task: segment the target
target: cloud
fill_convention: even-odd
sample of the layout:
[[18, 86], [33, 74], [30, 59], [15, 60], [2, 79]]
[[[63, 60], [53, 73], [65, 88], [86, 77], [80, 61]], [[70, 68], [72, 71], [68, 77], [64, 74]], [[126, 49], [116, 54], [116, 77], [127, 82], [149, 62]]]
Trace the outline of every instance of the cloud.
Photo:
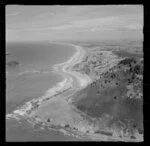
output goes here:
[[48, 13], [44, 13], [39, 15], [40, 18], [47, 17], [55, 15], [56, 14], [51, 12], [51, 14], [49, 11]]
[[6, 14], [6, 17], [11, 16], [15, 16], [20, 14], [22, 12], [16, 12], [14, 13]]
[[82, 20], [77, 20], [72, 22], [68, 25], [63, 25], [51, 28], [56, 30], [71, 29], [69, 28], [73, 29], [71, 28], [78, 29], [76, 28], [81, 29], [85, 29], [87, 28], [92, 29], [99, 28], [97, 29], [103, 28], [101, 29], [109, 27], [114, 28], [112, 27], [117, 26], [115, 27], [125, 25], [125, 20], [123, 18], [119, 17], [108, 17], [104, 18], [97, 18]]
[[139, 30], [143, 28], [143, 26], [138, 24], [134, 24], [136, 25], [131, 25], [127, 26], [127, 29], [132, 30]]
[[[71, 20], [73, 21], [68, 21], [63, 24], [61, 23], [57, 25], [53, 25], [45, 27], [36, 27], [33, 25], [32, 27], [26, 28], [21, 28], [15, 29], [13, 30], [18, 31], [39, 32], [37, 31], [41, 32], [50, 31], [55, 33], [59, 33], [64, 32], [64, 33], [71, 32], [85, 32], [90, 31], [88, 32], [106, 31], [112, 30], [117, 31], [130, 31], [139, 30], [143, 27], [142, 26], [141, 24], [137, 24], [138, 21], [134, 21], [135, 18], [135, 20], [138, 19], [134, 17], [134, 20], [132, 17], [120, 16], [107, 16], [109, 17], [91, 18], [85, 19], [85, 18], [81, 20], [82, 19]], [[45, 14], [41, 14], [40, 17], [45, 17], [50, 15], [54, 15], [54, 13], [43, 13]]]
[[51, 27], [48, 29], [57, 30], [61, 30], [73, 28], [76, 26], [70, 25], [61, 25], [59, 26]]
[[[85, 38], [89, 36], [92, 39], [100, 36], [102, 37], [109, 36], [107, 37], [123, 34], [132, 34], [140, 33], [143, 26], [142, 22], [143, 20], [143, 14], [141, 10], [137, 7], [133, 8], [128, 6], [98, 6], [97, 7], [93, 6], [72, 6], [74, 7], [68, 6], [59, 6], [46, 7], [21, 7], [19, 8], [10, 6], [6, 14], [7, 18], [6, 31], [8, 28], [7, 35], [8, 39], [16, 39], [16, 40], [25, 38], [28, 39], [32, 39], [32, 37], [35, 39], [41, 38], [42, 39], [51, 37], [52, 38], [57, 38], [66, 36], [67, 39], [82, 37]], [[20, 13], [21, 10], [21, 16]]]
[[85, 29], [90, 29], [94, 28], [93, 29], [97, 27], [99, 27], [99, 29], [102, 28], [109, 26], [107, 25], [112, 25], [109, 23], [113, 23], [116, 22], [119, 18], [114, 17], [111, 17], [107, 18], [98, 18], [83, 20], [78, 20], [70, 22], [69, 24], [61, 25], [50, 27], [48, 29], [59, 31], [60, 30], [69, 30], [80, 29], [84, 29], [85, 32]]
[[132, 24], [130, 25], [131, 24], [121, 27], [116, 28], [117, 31], [142, 31], [143, 27], [143, 25], [139, 24]]

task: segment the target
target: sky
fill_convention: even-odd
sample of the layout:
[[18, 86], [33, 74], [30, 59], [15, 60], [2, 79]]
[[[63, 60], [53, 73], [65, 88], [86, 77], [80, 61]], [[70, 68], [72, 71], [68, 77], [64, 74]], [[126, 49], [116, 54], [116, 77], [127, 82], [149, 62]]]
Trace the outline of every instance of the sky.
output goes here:
[[32, 41], [48, 40], [53, 41], [64, 41], [75, 40], [79, 41], [94, 40], [98, 41], [99, 40], [111, 40], [138, 39], [143, 39], [143, 6], [141, 5], [82, 5], [84, 6], [78, 5], [71, 6], [67, 5], [48, 5], [43, 6], [15, 5], [7, 5], [6, 8], [6, 42]]

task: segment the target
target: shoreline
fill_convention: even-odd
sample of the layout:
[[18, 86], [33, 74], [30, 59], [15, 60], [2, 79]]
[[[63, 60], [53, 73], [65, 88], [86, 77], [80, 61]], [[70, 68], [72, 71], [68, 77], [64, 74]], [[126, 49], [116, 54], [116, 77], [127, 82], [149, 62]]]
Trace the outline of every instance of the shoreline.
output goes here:
[[[60, 74], [63, 73], [71, 75], [75, 77], [78, 81], [80, 87], [84, 87], [88, 85], [87, 84], [91, 83], [91, 81], [90, 77], [89, 77], [86, 75], [80, 74], [82, 73], [76, 72], [71, 70], [74, 65], [80, 62], [85, 55], [86, 54], [85, 50], [81, 47], [76, 45], [70, 45], [73, 46], [77, 49], [75, 50], [77, 50], [74, 55], [69, 58], [71, 59], [69, 59], [65, 62], [59, 64], [55, 64], [53, 67], [53, 71]], [[84, 80], [83, 78], [84, 76]]]
[[[72, 83], [76, 80], [78, 84], [77, 84], [80, 90], [81, 89], [85, 87], [90, 83], [92, 82], [92, 79], [86, 75], [84, 75], [78, 72], [72, 71], [72, 66], [73, 66], [82, 60], [86, 53], [84, 49], [83, 48], [79, 46], [73, 45], [77, 51], [65, 62], [53, 65], [53, 69], [52, 71], [62, 76], [63, 77], [62, 81], [57, 83], [53, 87], [46, 91], [46, 92], [43, 97], [39, 97], [28, 102], [23, 106], [19, 109], [14, 111], [12, 115], [8, 116], [8, 118], [11, 117], [16, 116], [16, 118], [20, 116], [25, 117], [25, 119], [29, 122], [34, 125], [41, 123], [40, 126], [42, 129], [42, 126], [52, 130], [55, 130], [64, 133], [64, 135], [68, 135], [68, 136], [72, 135], [74, 137], [83, 138], [85, 135], [86, 139], [87, 137], [92, 140], [101, 141], [106, 141], [110, 138], [113, 141], [124, 141], [125, 139], [121, 139], [117, 137], [112, 136], [114, 137], [105, 136], [101, 134], [95, 134], [93, 130], [88, 135], [86, 132], [87, 130], [91, 130], [88, 124], [86, 125], [85, 121], [81, 121], [80, 114], [76, 115], [72, 108], [74, 106], [68, 101], [73, 98], [71, 96], [75, 94], [77, 90], [77, 88]], [[77, 119], [78, 121], [76, 125], [73, 120], [73, 118], [77, 118], [75, 117], [79, 118]], [[74, 90], [73, 94], [69, 93], [69, 97], [68, 95], [66, 97], [66, 95], [70, 90], [71, 92]], [[126, 139], [127, 141], [132, 141], [127, 139]], [[45, 116], [47, 116], [46, 119], [45, 118], [44, 120]], [[46, 120], [49, 119], [49, 122]]]
[[[44, 95], [42, 97], [38, 97], [31, 100], [18, 107], [11, 113], [6, 115], [6, 119], [14, 118], [15, 119], [19, 121], [23, 118], [23, 119], [28, 121], [28, 122], [34, 126], [34, 125], [39, 124], [41, 125], [41, 128], [47, 126], [45, 127], [49, 126], [41, 119], [43, 118], [38, 118], [36, 114], [43, 106], [48, 103], [48, 106], [52, 106], [50, 105], [54, 103], [52, 102], [55, 101], [58, 103], [60, 102], [60, 105], [64, 105], [65, 102], [66, 104], [66, 106], [70, 107], [70, 100], [66, 99], [69, 97], [70, 98], [77, 90], [76, 91], [77, 88], [81, 89], [88, 85], [91, 81], [91, 80], [87, 75], [83, 75], [77, 72], [71, 70], [72, 66], [81, 61], [84, 56], [86, 52], [85, 51], [82, 47], [74, 45], [70, 44], [75, 47], [76, 51], [67, 61], [62, 63], [53, 65], [53, 69], [52, 71], [60, 75], [64, 78], [62, 81], [58, 82], [52, 87], [46, 91]], [[57, 128], [57, 124], [54, 127], [54, 130], [60, 132], [65, 135], [72, 136], [77, 138], [78, 136], [78, 134], [74, 134], [71, 132], [68, 133], [61, 125], [61, 122], [58, 126], [60, 129], [55, 128], [56, 126]], [[73, 82], [75, 82], [76, 80], [78, 84], [77, 87], [73, 86]], [[48, 110], [47, 111], [43, 111], [43, 115], [47, 112], [49, 111], [51, 114], [52, 112]], [[61, 110], [61, 107], [59, 110], [63, 112], [64, 111], [63, 106]], [[69, 94], [67, 93], [71, 92], [71, 94], [64, 96], [64, 94]], [[69, 108], [70, 112], [72, 112], [74, 113], [71, 108]], [[59, 115], [58, 117], [57, 114], [55, 115], [59, 120]]]
[[[30, 114], [35, 110], [40, 107], [45, 100], [49, 100], [59, 94], [61, 94], [67, 90], [75, 88], [73, 86], [74, 78], [72, 77], [75, 77], [78, 82], [78, 84], [79, 88], [83, 88], [88, 85], [91, 81], [91, 79], [87, 76], [71, 70], [72, 66], [81, 61], [85, 54], [85, 50], [81, 47], [76, 45], [64, 43], [61, 44], [64, 44], [70, 45], [74, 47], [75, 47], [76, 51], [67, 61], [62, 63], [53, 65], [53, 72], [54, 72], [62, 76], [63, 76], [64, 79], [61, 81], [57, 83], [45, 92], [45, 93], [42, 97], [38, 97], [31, 100], [27, 102], [23, 105], [20, 106], [22, 107], [19, 107], [11, 113], [6, 115], [6, 119], [8, 119], [12, 117], [16, 119], [20, 119], [19, 118], [18, 116], [29, 117]], [[60, 44], [62, 43], [58, 43]], [[84, 75], [84, 79], [83, 77]]]

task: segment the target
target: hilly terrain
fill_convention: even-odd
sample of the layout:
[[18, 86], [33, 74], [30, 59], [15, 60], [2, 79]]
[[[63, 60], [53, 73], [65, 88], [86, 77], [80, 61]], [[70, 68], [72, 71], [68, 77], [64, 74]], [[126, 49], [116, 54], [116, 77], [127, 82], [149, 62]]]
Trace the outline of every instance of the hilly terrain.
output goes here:
[[94, 132], [97, 133], [104, 134], [108, 136], [114, 136], [122, 138], [126, 137], [132, 139], [137, 139], [143, 135], [143, 63], [142, 54], [137, 54], [132, 52], [132, 53], [124, 51], [99, 51], [91, 50], [86, 56], [81, 63], [76, 64], [73, 69], [88, 75], [93, 79], [93, 82], [84, 89], [80, 91], [76, 94], [74, 98], [73, 103], [79, 111], [83, 112], [85, 116], [89, 123], [93, 125]]

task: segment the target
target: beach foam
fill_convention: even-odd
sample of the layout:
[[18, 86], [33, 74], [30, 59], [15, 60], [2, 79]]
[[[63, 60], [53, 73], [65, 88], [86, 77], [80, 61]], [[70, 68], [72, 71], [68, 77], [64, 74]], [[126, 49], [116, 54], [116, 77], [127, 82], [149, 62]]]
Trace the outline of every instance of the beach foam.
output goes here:
[[36, 109], [33, 109], [35, 105], [33, 104], [37, 104], [39, 106], [41, 105], [43, 101], [44, 101], [48, 98], [49, 99], [53, 97], [51, 96], [53, 96], [60, 93], [61, 92], [70, 88], [72, 88], [72, 82], [73, 82], [72, 78], [64, 78], [64, 80], [58, 83], [54, 86], [46, 91], [44, 95], [41, 97], [35, 99], [31, 99], [33, 100], [27, 102], [22, 106], [17, 109], [18, 110], [13, 111], [13, 113], [12, 114], [8, 114], [6, 115], [6, 119], [9, 119], [10, 117], [12, 118], [19, 119], [18, 115], [19, 116], [30, 116], [30, 114], [29, 114], [32, 109], [33, 111]]
[[[16, 119], [21, 116], [26, 117], [31, 117], [34, 112], [43, 102], [50, 99], [54, 97], [55, 95], [60, 94], [65, 91], [71, 88], [73, 88], [73, 80], [72, 75], [73, 76], [75, 76], [79, 83], [80, 88], [81, 87], [85, 87], [89, 82], [90, 81], [86, 78], [84, 78], [78, 73], [71, 71], [71, 67], [78, 62], [83, 58], [85, 52], [84, 51], [80, 46], [75, 46], [77, 45], [68, 44], [75, 47], [77, 51], [74, 54], [70, 59], [65, 62], [58, 64], [54, 65], [53, 67], [53, 71], [63, 76], [64, 77], [63, 81], [62, 81], [58, 83], [54, 86], [46, 91], [44, 95], [41, 97], [35, 98], [37, 99], [32, 99], [32, 100], [25, 103], [25, 104], [14, 111], [13, 112], [12, 114], [7, 114], [6, 117], [8, 119], [11, 117]], [[31, 70], [33, 71], [27, 71], [23, 73], [31, 73], [29, 72], [35, 73], [39, 73], [39, 71], [35, 70]], [[67, 75], [67, 76], [63, 74], [66, 73]], [[71, 74], [72, 76], [70, 76]]]
[[51, 69], [50, 71], [46, 71], [36, 70], [27, 70], [18, 74], [19, 75], [26, 75], [30, 74], [28, 75], [33, 74], [47, 74], [51, 73]]

